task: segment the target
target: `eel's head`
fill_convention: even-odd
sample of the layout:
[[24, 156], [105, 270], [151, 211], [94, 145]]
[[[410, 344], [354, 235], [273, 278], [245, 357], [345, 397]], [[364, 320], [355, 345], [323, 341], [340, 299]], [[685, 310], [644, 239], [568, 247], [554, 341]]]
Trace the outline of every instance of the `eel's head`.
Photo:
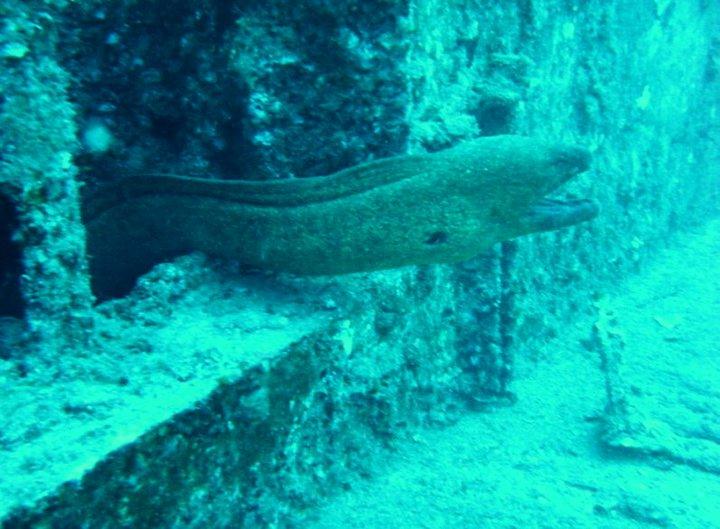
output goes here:
[[553, 230], [569, 226], [592, 219], [597, 216], [599, 209], [597, 203], [591, 200], [582, 198], [562, 199], [547, 198], [547, 195], [555, 191], [566, 182], [589, 168], [590, 162], [590, 153], [585, 149], [573, 146], [560, 145], [549, 148], [545, 163], [541, 165], [537, 186], [537, 193], [531, 200], [525, 212], [520, 215], [517, 220], [518, 235]]
[[[572, 225], [592, 219], [599, 213], [597, 203], [587, 199], [557, 199], [548, 197], [565, 183], [590, 167], [590, 154], [585, 148], [561, 144], [549, 144], [522, 137], [507, 137], [509, 144], [504, 147], [512, 150], [497, 159], [503, 159], [504, 169], [492, 172], [502, 177], [491, 186], [501, 191], [495, 194], [493, 202], [493, 216], [502, 226], [501, 231], [509, 238], [531, 233], [552, 230]], [[502, 140], [497, 148], [503, 148]]]

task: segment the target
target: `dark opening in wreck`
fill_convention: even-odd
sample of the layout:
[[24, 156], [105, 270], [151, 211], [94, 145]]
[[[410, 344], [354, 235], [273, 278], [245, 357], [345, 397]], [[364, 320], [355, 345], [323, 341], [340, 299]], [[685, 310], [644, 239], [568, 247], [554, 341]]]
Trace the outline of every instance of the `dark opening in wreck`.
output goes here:
[[17, 211], [9, 197], [0, 193], [0, 317], [8, 317], [23, 318], [25, 313], [25, 305], [20, 286], [20, 280], [22, 272], [22, 257], [21, 248], [18, 242], [12, 239], [18, 227], [18, 216]]

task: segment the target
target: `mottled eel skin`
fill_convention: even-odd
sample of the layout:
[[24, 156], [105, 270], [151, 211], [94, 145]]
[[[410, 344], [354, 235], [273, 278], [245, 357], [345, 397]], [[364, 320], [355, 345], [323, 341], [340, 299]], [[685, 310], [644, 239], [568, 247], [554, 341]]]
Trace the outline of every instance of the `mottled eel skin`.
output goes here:
[[577, 147], [544, 143], [522, 136], [495, 136], [476, 139], [437, 153], [393, 157], [363, 164], [328, 176], [269, 181], [227, 181], [171, 176], [132, 177], [101, 188], [85, 199], [83, 212], [94, 293], [101, 299], [127, 293], [137, 277], [159, 262], [193, 250], [233, 259], [249, 267], [308, 275], [337, 274], [390, 268], [413, 264], [447, 263], [465, 260], [497, 243], [523, 234], [560, 228], [593, 218], [598, 207], [590, 200], [558, 201], [543, 197], [588, 167], [589, 153]]

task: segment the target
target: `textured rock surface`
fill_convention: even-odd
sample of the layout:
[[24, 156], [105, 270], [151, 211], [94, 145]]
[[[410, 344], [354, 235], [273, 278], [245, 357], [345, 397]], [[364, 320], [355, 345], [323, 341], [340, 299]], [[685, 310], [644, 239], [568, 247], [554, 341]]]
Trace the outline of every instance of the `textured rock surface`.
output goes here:
[[[41, 480], [48, 488], [30, 488], [40, 501], [9, 497], [4, 515], [17, 503], [29, 503], [6, 523], [9, 528], [90, 523], [94, 527], [230, 526], [283, 527], [317, 502], [318, 496], [351, 486], [353, 477], [371, 474], [394, 440], [420, 424], [445, 424], [465, 405], [484, 407], [507, 400], [514, 353], [534, 357], [537, 343], [563, 331], [578, 314], [596, 311], [591, 298], [625, 274], [640, 269], [650, 255], [682, 229], [710, 214], [718, 199], [717, 146], [719, 43], [711, 38], [720, 21], [719, 7], [710, 2], [630, 2], [489, 1], [225, 2], [4, 2], [7, 23], [2, 33], [0, 201], [6, 228], [0, 234], [4, 257], [18, 238], [22, 256], [2, 265], [2, 283], [19, 285], [23, 295], [3, 314], [14, 316], [0, 340], [2, 385], [24, 393], [17, 407], [29, 428], [2, 424], [1, 457], [19, 470], [15, 482]], [[440, 266], [317, 280], [267, 278], [261, 293], [268, 310], [257, 310], [259, 330], [290, 306], [275, 296], [290, 289], [322, 323], [277, 349], [270, 361], [236, 365], [222, 384], [203, 357], [237, 359], [257, 330], [238, 338], [219, 307], [242, 302], [244, 294], [230, 270], [215, 275], [213, 265], [194, 257], [154, 270], [130, 299], [99, 308], [92, 327], [77, 202], [77, 173], [89, 186], [127, 172], [162, 171], [215, 177], [297, 177], [331, 172], [374, 157], [442, 148], [468, 136], [514, 132], [586, 144], [594, 151], [595, 168], [569, 191], [598, 197], [605, 213], [591, 225], [505, 244], [456, 268]], [[127, 412], [127, 402], [83, 392], [97, 384], [110, 393], [134, 392], [149, 407], [154, 391], [201, 376], [208, 382], [180, 411], [153, 404], [158, 414], [148, 427], [103, 446], [88, 415]], [[51, 474], [54, 461], [40, 442], [76, 422], [82, 428], [65, 461], [76, 472]], [[219, 354], [195, 343], [192, 314], [211, 327]], [[21, 348], [17, 316], [23, 316], [34, 355]], [[72, 399], [43, 392], [66, 383], [77, 390]], [[187, 341], [170, 339], [182, 327]]]
[[213, 177], [269, 178], [326, 174], [371, 158], [405, 151], [405, 79], [399, 67], [403, 58], [404, 42], [395, 25], [404, 11], [403, 3], [384, 0], [330, 2], [319, 0], [300, 3], [277, 0], [265, 2], [168, 1], [144, 2], [81, 2], [68, 8], [64, 40], [64, 60], [73, 74], [73, 92], [79, 104], [79, 122], [84, 126], [98, 122], [106, 126], [116, 139], [114, 147], [87, 160], [95, 178], [110, 179], [114, 174], [152, 170]]
[[[2, 156], [0, 167], [0, 197], [4, 205], [5, 236], [2, 242], [3, 259], [12, 262], [2, 268], [8, 270], [3, 279], [2, 295], [12, 297], [17, 284], [23, 292], [23, 299], [8, 303], [7, 312], [10, 316], [24, 315], [32, 339], [48, 346], [43, 350], [57, 352], [84, 344], [91, 300], [84, 251], [84, 230], [80, 224], [77, 171], [72, 159], [77, 147], [75, 113], [67, 94], [68, 76], [56, 57], [57, 24], [54, 18], [58, 6], [48, 2], [11, 2], [3, 4], [4, 25], [0, 40], [0, 60], [2, 64], [0, 91], [3, 95], [0, 110], [0, 149]], [[13, 244], [23, 246], [19, 262], [12, 249]]]
[[[520, 294], [516, 311], [518, 339], [523, 342], [561, 331], [569, 315], [588, 310], [587, 296], [628, 273], [640, 271], [646, 259], [673, 239], [674, 233], [717, 214], [718, 194], [717, 145], [718, 137], [718, 115], [717, 30], [720, 18], [717, 5], [703, 2], [662, 2], [643, 4], [621, 1], [577, 4], [577, 16], [558, 16], [551, 3], [536, 12], [528, 46], [536, 60], [535, 85], [519, 118], [522, 129], [581, 138], [594, 152], [594, 172], [568, 187], [569, 192], [586, 193], [589, 187], [602, 205], [602, 218], [589, 226], [518, 241], [519, 251], [512, 268], [512, 289]], [[537, 274], [537, 262], [552, 263], [546, 274]]]

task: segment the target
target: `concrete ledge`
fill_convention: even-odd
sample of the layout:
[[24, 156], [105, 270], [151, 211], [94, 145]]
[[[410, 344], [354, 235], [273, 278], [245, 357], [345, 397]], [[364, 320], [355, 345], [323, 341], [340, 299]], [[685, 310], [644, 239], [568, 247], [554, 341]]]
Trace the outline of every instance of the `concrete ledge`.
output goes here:
[[[493, 380], [489, 370], [476, 378], [457, 367], [457, 332], [449, 312], [435, 309], [455, 299], [441, 270], [426, 270], [418, 278], [414, 269], [336, 280], [303, 280], [239, 275], [224, 265], [195, 254], [155, 268], [128, 297], [98, 306], [88, 350], [82, 347], [63, 356], [36, 354], [24, 356], [20, 350], [2, 363], [4, 397], [0, 413], [5, 419], [0, 440], [3, 470], [0, 474], [0, 518], [4, 528], [61, 526], [120, 527], [284, 527], [324, 496], [347, 487], [357, 475], [365, 475], [388, 454], [387, 448], [414, 425], [452, 422], [468, 396]], [[365, 302], [372, 295], [385, 300], [382, 310]], [[414, 295], [398, 289], [405, 278]]]
[[[156, 527], [173, 522], [200, 495], [205, 503], [223, 491], [236, 490], [235, 497], [244, 493], [251, 466], [276, 448], [292, 415], [282, 412], [289, 400], [305, 398], [333, 341], [327, 337], [331, 319], [294, 301], [292, 295], [267, 295], [261, 278], [223, 281], [196, 255], [164, 266], [149, 276], [131, 298], [100, 307], [91, 350], [76, 350], [51, 366], [39, 355], [21, 359], [18, 349], [3, 365], [2, 471], [0, 477], [0, 515], [6, 528], [50, 525], [106, 527]], [[300, 365], [290, 360], [311, 349], [318, 354]], [[174, 281], [183, 267], [197, 270], [183, 277], [184, 289]], [[198, 300], [214, 298], [212, 316]], [[237, 295], [223, 301], [217, 297], [231, 291]]]

